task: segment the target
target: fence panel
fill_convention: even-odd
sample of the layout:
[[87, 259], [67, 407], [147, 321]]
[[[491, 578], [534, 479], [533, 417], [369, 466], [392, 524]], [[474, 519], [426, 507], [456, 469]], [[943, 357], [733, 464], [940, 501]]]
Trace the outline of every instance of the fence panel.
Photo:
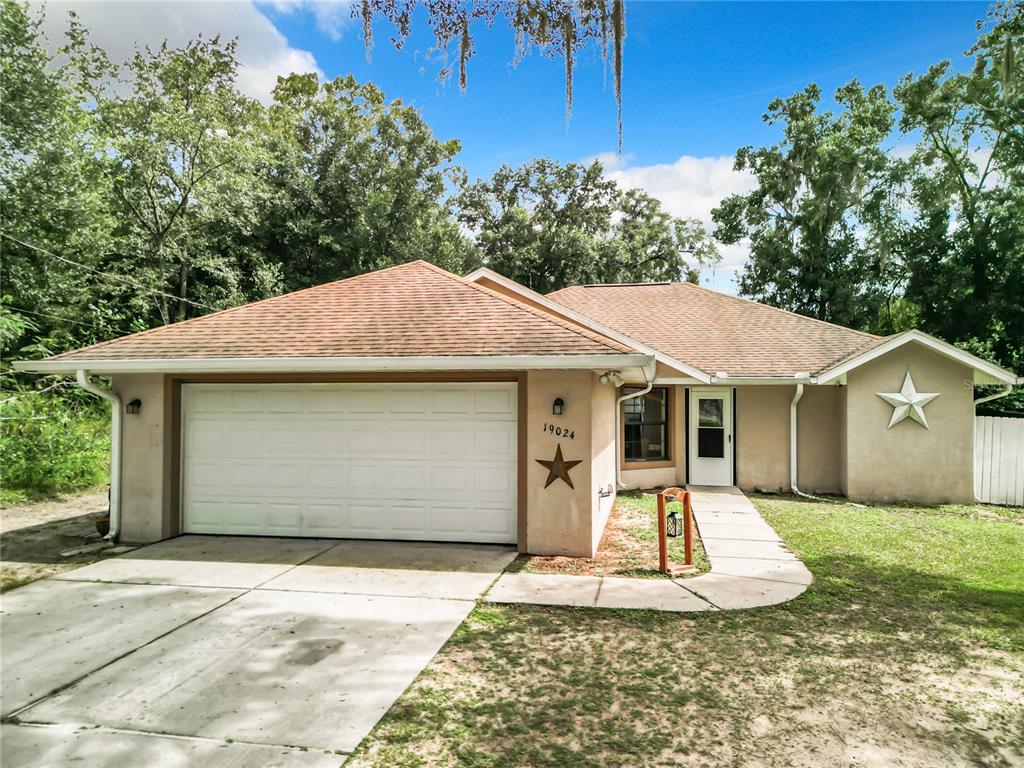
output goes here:
[[981, 501], [991, 503], [1024, 506], [1024, 419], [978, 416], [976, 420], [974, 454], [974, 475], [975, 495]]

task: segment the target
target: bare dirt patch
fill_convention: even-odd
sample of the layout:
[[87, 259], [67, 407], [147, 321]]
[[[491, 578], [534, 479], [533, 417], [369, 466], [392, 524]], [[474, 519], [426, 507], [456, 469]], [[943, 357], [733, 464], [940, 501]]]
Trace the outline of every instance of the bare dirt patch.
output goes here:
[[[555, 573], [560, 574], [652, 578], [665, 576], [658, 571], [657, 510], [656, 496], [648, 493], [619, 494], [594, 559], [552, 556], [521, 555], [507, 570], [534, 573]], [[696, 570], [691, 576], [708, 571], [709, 566], [694, 525], [694, 563]], [[668, 539], [669, 562], [679, 564], [684, 563], [684, 543], [682, 537]], [[680, 515], [682, 506], [675, 505]]]
[[12, 505], [0, 509], [0, 592], [90, 563], [107, 556], [103, 551], [65, 557], [60, 553], [79, 547], [99, 542], [100, 538], [95, 526], [95, 518], [108, 509], [106, 486], [78, 494], [68, 495], [33, 503]]

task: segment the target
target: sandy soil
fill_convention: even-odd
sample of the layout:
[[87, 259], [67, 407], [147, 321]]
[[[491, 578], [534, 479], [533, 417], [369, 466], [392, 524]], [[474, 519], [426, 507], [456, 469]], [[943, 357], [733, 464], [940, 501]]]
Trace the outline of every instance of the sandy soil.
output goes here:
[[106, 553], [95, 552], [63, 558], [61, 552], [100, 541], [94, 521], [97, 516], [107, 510], [107, 491], [104, 487], [82, 493], [59, 497], [40, 502], [10, 506], [0, 509], [0, 592], [102, 559]]
[[[658, 548], [654, 525], [654, 513], [637, 497], [623, 495], [617, 500], [599, 544], [597, 553], [593, 559], [556, 556], [520, 555], [509, 570], [521, 572], [634, 577], [658, 577]], [[693, 575], [708, 571], [708, 565], [694, 525], [694, 563], [697, 568]], [[669, 542], [669, 560], [673, 563], [683, 563], [683, 538], [671, 538]]]

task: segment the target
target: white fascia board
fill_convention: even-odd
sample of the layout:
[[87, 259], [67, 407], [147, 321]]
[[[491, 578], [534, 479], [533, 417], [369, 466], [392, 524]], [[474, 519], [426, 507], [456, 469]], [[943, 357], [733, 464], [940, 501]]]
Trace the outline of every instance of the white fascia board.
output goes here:
[[610, 354], [585, 355], [507, 356], [425, 356], [379, 357], [247, 358], [179, 358], [106, 360], [81, 358], [62, 360], [16, 361], [13, 366], [18, 370], [42, 373], [72, 373], [78, 370], [87, 370], [95, 374], [136, 373], [268, 373], [291, 372], [397, 372], [458, 371], [492, 371], [592, 369], [598, 370], [654, 367], [654, 356], [643, 354]]
[[582, 314], [485, 267], [481, 267], [464, 276], [467, 281], [477, 282], [481, 279], [486, 279], [510, 290], [533, 302], [539, 304], [550, 311], [564, 315], [580, 325], [647, 354], [654, 356], [656, 360], [690, 375], [699, 382], [709, 383], [711, 379], [710, 375], [692, 366], [686, 364], [656, 349], [651, 347]]
[[818, 383], [829, 383], [854, 369], [912, 342], [918, 343], [946, 357], [974, 369], [974, 383], [984, 384], [1001, 383], [1015, 384], [1019, 382], [1018, 377], [1012, 372], [995, 365], [957, 347], [918, 330], [911, 330], [900, 334], [877, 346], [835, 367], [820, 374], [816, 378]]
[[732, 376], [725, 377], [714, 377], [712, 382], [716, 385], [749, 385], [810, 384], [816, 384], [820, 383], [817, 379], [807, 376]]

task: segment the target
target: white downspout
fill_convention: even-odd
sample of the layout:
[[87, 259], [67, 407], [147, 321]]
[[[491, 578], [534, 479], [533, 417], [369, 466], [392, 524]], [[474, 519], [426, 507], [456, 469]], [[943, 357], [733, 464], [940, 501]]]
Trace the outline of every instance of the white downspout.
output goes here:
[[105, 538], [113, 542], [117, 541], [120, 529], [121, 463], [122, 421], [122, 400], [115, 392], [101, 388], [89, 378], [88, 371], [80, 369], [76, 373], [76, 381], [81, 388], [90, 393], [109, 401], [112, 405], [111, 440], [110, 492], [109, 511], [110, 519], [109, 532]]
[[617, 398], [615, 408], [615, 467], [616, 489], [620, 490], [625, 488], [621, 478], [621, 463], [622, 447], [620, 439], [621, 432], [620, 415], [622, 408], [622, 403], [627, 400], [642, 396], [650, 392], [653, 387], [654, 371], [649, 377], [646, 365], [641, 369], [645, 379], [645, 387], [637, 392], [627, 394]]
[[1011, 384], [1006, 384], [1004, 389], [994, 394], [979, 398], [974, 400], [973, 403], [975, 407], [983, 403], [989, 402], [1009, 395], [1015, 385]]
[[790, 405], [790, 482], [791, 492], [801, 497], [819, 501], [826, 501], [825, 499], [802, 492], [798, 485], [798, 430], [797, 407], [803, 395], [804, 389], [804, 383], [797, 383], [795, 393]]

